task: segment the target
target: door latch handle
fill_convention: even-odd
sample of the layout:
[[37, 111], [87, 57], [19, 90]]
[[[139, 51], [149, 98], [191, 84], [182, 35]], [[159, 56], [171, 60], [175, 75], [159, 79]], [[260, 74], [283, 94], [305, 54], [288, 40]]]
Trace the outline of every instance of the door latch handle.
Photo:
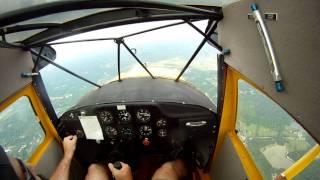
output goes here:
[[187, 122], [185, 125], [188, 127], [200, 127], [205, 125], [208, 123], [205, 121], [195, 121], [191, 122]]

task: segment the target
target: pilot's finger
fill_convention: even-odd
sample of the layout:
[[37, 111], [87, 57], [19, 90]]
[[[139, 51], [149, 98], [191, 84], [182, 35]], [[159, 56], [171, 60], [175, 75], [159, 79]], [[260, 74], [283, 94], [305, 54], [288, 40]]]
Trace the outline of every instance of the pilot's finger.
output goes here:
[[120, 171], [114, 167], [112, 163], [108, 163], [108, 167], [113, 175], [114, 173], [115, 172]]
[[124, 167], [128, 166], [130, 169], [130, 166], [129, 165], [125, 163], [120, 161], [121, 166]]
[[77, 136], [75, 135], [74, 134], [71, 140], [75, 141], [76, 143], [77, 141]]

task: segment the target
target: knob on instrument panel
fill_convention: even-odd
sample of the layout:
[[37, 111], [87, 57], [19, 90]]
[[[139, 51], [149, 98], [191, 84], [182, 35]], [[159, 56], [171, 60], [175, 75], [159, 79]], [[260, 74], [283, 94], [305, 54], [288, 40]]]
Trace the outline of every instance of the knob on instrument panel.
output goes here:
[[116, 169], [120, 170], [122, 167], [121, 163], [119, 161], [115, 161], [113, 164], [113, 165]]

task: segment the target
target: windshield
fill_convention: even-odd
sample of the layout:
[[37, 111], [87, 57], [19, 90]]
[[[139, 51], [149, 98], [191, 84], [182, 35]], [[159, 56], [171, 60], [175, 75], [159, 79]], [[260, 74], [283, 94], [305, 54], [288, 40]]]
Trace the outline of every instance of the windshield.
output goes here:
[[[120, 44], [120, 75], [121, 79], [128, 78], [150, 76], [148, 72], [139, 64], [135, 57], [146, 67], [153, 76], [157, 77], [175, 79], [179, 74], [197, 48], [204, 37], [190, 26], [187, 24], [182, 24], [128, 37], [123, 39], [125, 45]], [[104, 85], [108, 83], [119, 79], [118, 73], [117, 52], [118, 44], [111, 40], [105, 40], [103, 41], [92, 41], [51, 45], [57, 51], [57, 57], [55, 62], [92, 81], [100, 85]], [[76, 104], [78, 100], [88, 92], [97, 88], [58, 69], [51, 65], [49, 65], [40, 71], [48, 93], [54, 108], [59, 117], [69, 108]], [[205, 44], [193, 61], [179, 80], [188, 83], [205, 94], [215, 105], [217, 101], [217, 63], [216, 59], [218, 51], [209, 44]], [[118, 37], [126, 34], [130, 31], [132, 33], [151, 27], [158, 27], [170, 23], [175, 23], [178, 21], [164, 21], [160, 22], [142, 23], [122, 26], [90, 32], [60, 40], [55, 42], [60, 42], [68, 40], [75, 40], [108, 37]], [[193, 22], [195, 25], [204, 32], [208, 22], [204, 21]]]

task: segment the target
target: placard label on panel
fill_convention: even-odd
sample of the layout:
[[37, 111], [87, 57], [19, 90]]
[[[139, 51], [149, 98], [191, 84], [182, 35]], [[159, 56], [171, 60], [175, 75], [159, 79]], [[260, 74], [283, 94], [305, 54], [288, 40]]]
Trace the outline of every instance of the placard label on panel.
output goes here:
[[84, 131], [85, 135], [87, 139], [98, 140], [104, 140], [103, 133], [97, 117], [98, 116], [79, 116], [80, 122]]
[[126, 106], [124, 105], [117, 105], [117, 110], [126, 110]]

